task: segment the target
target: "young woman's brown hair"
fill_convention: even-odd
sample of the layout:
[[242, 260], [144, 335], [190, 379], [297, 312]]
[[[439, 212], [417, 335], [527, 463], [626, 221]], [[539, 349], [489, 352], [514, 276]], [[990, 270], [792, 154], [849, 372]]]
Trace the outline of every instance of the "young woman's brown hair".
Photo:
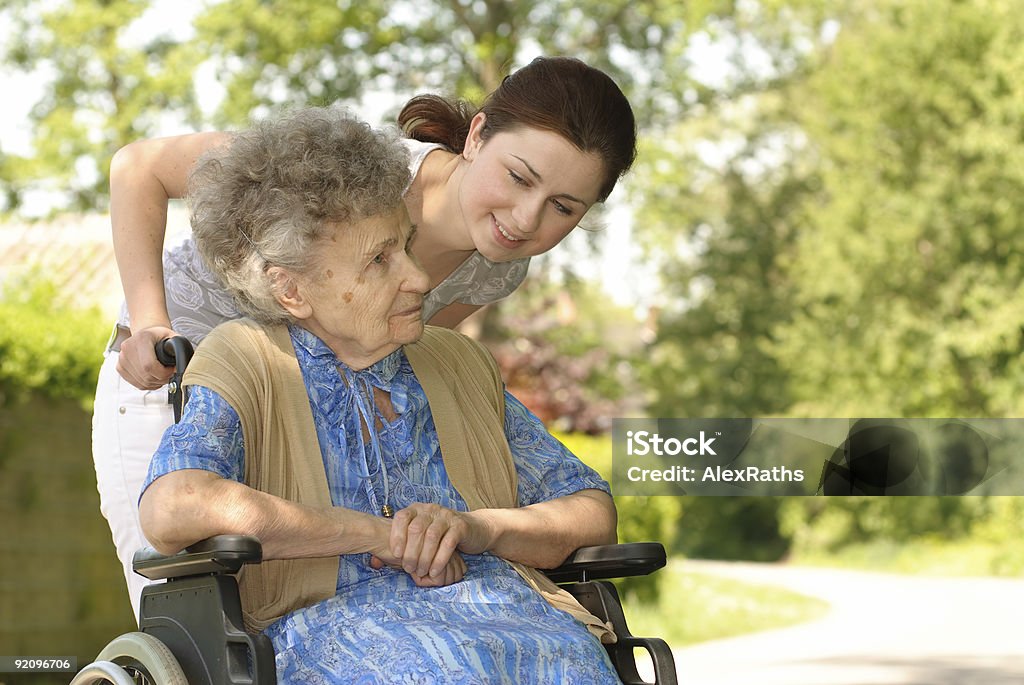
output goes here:
[[473, 116], [480, 111], [487, 116], [482, 136], [485, 140], [497, 133], [527, 127], [553, 132], [565, 138], [582, 151], [599, 155], [606, 168], [599, 199], [603, 201], [611, 193], [619, 177], [629, 169], [636, 155], [636, 128], [634, 115], [626, 97], [609, 76], [577, 59], [566, 57], [538, 57], [529, 64], [508, 76], [477, 111], [466, 101], [451, 101], [435, 95], [423, 95], [412, 98], [399, 114], [398, 122], [407, 136], [425, 142], [439, 143], [458, 153], [463, 149]]

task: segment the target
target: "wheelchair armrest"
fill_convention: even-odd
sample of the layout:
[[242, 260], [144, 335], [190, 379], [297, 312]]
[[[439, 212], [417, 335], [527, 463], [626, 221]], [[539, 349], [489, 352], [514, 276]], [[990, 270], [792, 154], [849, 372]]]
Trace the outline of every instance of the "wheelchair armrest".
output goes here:
[[149, 547], [137, 551], [133, 558], [133, 568], [135, 572], [151, 580], [221, 573], [237, 573], [245, 563], [259, 563], [262, 559], [262, 548], [259, 540], [255, 537], [239, 535], [218, 535], [198, 542], [173, 555], [164, 555]]
[[583, 582], [594, 580], [646, 575], [665, 566], [666, 562], [666, 555], [663, 545], [657, 542], [641, 542], [596, 546], [580, 548], [570, 555], [558, 568], [542, 570], [555, 583]]

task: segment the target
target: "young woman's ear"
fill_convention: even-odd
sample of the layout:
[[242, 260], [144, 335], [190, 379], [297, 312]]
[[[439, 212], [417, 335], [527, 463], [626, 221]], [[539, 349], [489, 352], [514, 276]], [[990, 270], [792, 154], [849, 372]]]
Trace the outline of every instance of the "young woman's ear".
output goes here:
[[295, 278], [287, 271], [281, 267], [273, 266], [268, 269], [267, 274], [270, 279], [275, 296], [280, 305], [293, 317], [298, 320], [309, 318], [312, 313], [311, 305], [304, 295]]
[[473, 161], [476, 155], [483, 143], [482, 133], [486, 122], [486, 114], [482, 112], [478, 112], [471, 121], [469, 130], [464, 147], [463, 156], [467, 161]]

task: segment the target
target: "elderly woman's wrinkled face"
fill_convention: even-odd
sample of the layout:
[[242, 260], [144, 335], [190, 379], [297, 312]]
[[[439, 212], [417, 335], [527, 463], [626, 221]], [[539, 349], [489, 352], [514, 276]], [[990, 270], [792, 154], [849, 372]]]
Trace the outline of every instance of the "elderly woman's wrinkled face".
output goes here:
[[282, 302], [301, 325], [320, 337], [350, 368], [365, 368], [404, 344], [417, 341], [423, 332], [422, 309], [423, 297], [428, 287], [428, 277], [410, 255], [409, 249], [414, 229], [404, 205], [392, 212], [346, 225], [339, 225], [333, 235], [319, 245], [318, 266], [305, 278], [297, 278], [295, 303]]

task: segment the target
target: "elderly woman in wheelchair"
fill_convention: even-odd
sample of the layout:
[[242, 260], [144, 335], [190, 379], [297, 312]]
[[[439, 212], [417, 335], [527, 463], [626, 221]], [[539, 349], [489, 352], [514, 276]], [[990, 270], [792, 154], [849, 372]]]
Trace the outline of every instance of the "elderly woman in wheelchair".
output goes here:
[[504, 389], [495, 363], [478, 344], [452, 331], [423, 327], [420, 303], [430, 284], [407, 250], [416, 236], [401, 199], [410, 176], [401, 144], [336, 110], [305, 110], [245, 132], [200, 162], [189, 185], [193, 230], [201, 252], [251, 318], [219, 326], [196, 352], [185, 378], [191, 394], [180, 423], [169, 429], [154, 457], [139, 505], [143, 528], [156, 550], [170, 554], [218, 533], [252, 535], [261, 541], [265, 563], [245, 569], [239, 582], [246, 628], [266, 634], [273, 644], [278, 682], [619, 683], [601, 640], [613, 640], [606, 625], [535, 569], [556, 567], [577, 547], [615, 542], [616, 513], [606, 483], [552, 437], [538, 420]]

